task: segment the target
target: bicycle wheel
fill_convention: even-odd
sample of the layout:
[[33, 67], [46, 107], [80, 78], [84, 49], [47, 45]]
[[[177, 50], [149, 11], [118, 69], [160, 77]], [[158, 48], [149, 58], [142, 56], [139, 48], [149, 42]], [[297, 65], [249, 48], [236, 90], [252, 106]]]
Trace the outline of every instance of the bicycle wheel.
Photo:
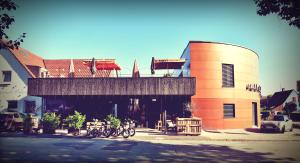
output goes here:
[[134, 136], [136, 132], [134, 128], [130, 128], [129, 130], [130, 134], [130, 136]]
[[130, 135], [130, 133], [128, 129], [124, 129], [122, 133], [123, 138], [128, 138]]
[[104, 137], [108, 138], [111, 134], [111, 129], [104, 129], [103, 134]]

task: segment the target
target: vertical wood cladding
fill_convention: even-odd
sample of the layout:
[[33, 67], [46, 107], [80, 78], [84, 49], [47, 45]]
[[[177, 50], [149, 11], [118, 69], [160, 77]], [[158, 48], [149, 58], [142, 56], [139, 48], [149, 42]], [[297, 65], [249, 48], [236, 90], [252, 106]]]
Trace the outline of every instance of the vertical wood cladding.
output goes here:
[[174, 78], [168, 77], [164, 78], [152, 77], [154, 78], [149, 77], [147, 78], [36, 78], [28, 80], [28, 95], [37, 96], [60, 95], [195, 95], [195, 86], [196, 82], [195, 78]]

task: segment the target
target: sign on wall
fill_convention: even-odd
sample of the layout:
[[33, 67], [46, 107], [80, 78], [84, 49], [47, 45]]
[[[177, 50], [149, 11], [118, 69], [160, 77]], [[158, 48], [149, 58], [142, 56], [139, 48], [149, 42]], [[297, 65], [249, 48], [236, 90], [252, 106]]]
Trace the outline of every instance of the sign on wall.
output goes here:
[[246, 90], [250, 91], [257, 92], [261, 93], [261, 86], [257, 84], [247, 84], [246, 86]]

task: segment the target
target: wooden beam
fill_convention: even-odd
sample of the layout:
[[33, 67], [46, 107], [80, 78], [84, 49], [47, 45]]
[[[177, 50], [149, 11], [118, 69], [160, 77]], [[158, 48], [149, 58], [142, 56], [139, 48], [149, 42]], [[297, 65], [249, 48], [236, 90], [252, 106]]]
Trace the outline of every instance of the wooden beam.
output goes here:
[[191, 96], [195, 94], [195, 88], [196, 82], [195, 78], [191, 77], [174, 78], [172, 77], [143, 77], [141, 78], [32, 78], [28, 79], [28, 95], [34, 96], [69, 95], [189, 95]]

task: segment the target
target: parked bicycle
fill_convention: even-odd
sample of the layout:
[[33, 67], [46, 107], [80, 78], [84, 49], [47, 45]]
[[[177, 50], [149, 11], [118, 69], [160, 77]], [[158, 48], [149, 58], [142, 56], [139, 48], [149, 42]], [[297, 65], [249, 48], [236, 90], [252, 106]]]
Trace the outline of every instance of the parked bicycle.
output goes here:
[[136, 132], [135, 129], [135, 124], [134, 120], [128, 119], [124, 119], [126, 120], [124, 121], [129, 123], [129, 128], [128, 128], [130, 135], [130, 136], [134, 136]]
[[120, 123], [122, 124], [118, 127], [116, 127], [110, 126], [110, 129], [106, 131], [109, 132], [107, 136], [105, 137], [111, 137], [109, 136], [117, 137], [121, 135], [124, 137], [122, 138], [128, 138], [130, 136], [129, 127], [129, 122], [123, 122], [125, 123]]
[[97, 119], [93, 119], [93, 122], [87, 122], [87, 136], [98, 137], [102, 136], [104, 132], [104, 127], [103, 122], [102, 122]]
[[110, 121], [106, 120], [104, 120], [104, 123], [102, 135], [107, 138], [110, 136], [112, 131], [110, 130], [112, 130], [111, 123]]
[[104, 119], [104, 122], [100, 122], [98, 119], [93, 119], [93, 122], [87, 122], [87, 132], [86, 136], [99, 137], [101, 137], [102, 136], [107, 138], [111, 136], [115, 137], [122, 136], [123, 138], [127, 138], [135, 135], [135, 122], [131, 120], [127, 119], [117, 126], [112, 124], [112, 122], [106, 119]]
[[87, 122], [86, 126], [87, 124], [87, 136], [91, 136], [96, 137], [98, 135], [98, 131], [96, 126], [97, 126], [98, 119], [93, 119], [93, 122]]

